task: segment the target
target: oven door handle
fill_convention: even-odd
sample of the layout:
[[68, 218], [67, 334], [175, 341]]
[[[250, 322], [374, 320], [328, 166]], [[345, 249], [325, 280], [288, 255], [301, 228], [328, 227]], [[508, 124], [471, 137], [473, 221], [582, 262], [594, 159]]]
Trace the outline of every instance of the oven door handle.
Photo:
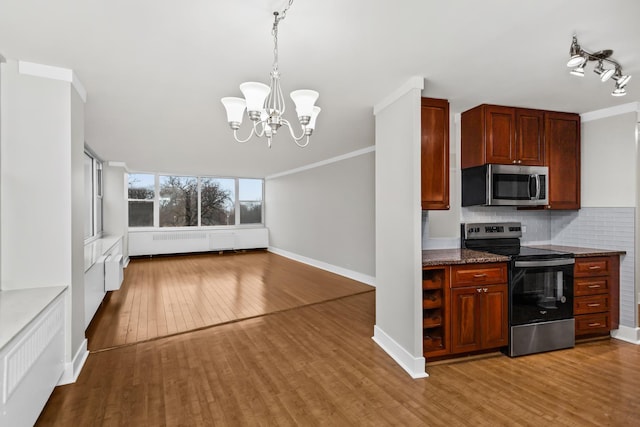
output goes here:
[[524, 261], [515, 261], [514, 264], [515, 268], [522, 267], [549, 267], [558, 266], [571, 265], [575, 264], [575, 259], [571, 258], [566, 259], [552, 259], [546, 260]]

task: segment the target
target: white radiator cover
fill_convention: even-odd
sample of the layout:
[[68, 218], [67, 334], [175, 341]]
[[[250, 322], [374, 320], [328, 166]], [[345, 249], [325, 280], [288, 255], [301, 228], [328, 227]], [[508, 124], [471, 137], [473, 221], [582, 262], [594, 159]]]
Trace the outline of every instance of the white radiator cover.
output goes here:
[[177, 231], [165, 230], [133, 231], [128, 232], [129, 242], [129, 255], [133, 256], [183, 253], [264, 248], [268, 247], [268, 228], [248, 228], [246, 229], [220, 230], [181, 230]]

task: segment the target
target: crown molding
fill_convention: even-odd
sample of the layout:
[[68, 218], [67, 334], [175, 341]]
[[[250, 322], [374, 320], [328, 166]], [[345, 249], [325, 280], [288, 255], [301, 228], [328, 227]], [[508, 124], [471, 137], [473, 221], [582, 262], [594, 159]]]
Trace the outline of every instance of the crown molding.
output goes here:
[[581, 120], [582, 123], [601, 119], [633, 112], [640, 112], [640, 102], [633, 102], [629, 103], [585, 113], [580, 114]]
[[85, 104], [87, 100], [87, 93], [85, 88], [73, 70], [64, 68], [22, 61], [18, 61], [18, 71], [20, 74], [46, 78], [68, 82], [72, 85]]

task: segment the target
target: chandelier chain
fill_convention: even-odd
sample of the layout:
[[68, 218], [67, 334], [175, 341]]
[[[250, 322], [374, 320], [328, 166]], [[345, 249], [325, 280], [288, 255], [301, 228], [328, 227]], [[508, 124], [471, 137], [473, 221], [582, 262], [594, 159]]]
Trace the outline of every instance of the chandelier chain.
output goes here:
[[278, 70], [278, 25], [280, 21], [286, 18], [286, 14], [289, 9], [292, 5], [294, 0], [289, 0], [288, 5], [280, 12], [274, 12], [274, 23], [272, 29], [272, 33], [274, 40], [274, 57], [273, 70], [277, 72]]

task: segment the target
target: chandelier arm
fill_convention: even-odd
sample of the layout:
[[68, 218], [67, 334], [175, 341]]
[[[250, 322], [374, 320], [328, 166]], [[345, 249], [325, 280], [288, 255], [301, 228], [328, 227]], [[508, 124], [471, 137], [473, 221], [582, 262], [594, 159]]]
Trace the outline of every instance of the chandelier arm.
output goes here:
[[249, 134], [247, 138], [243, 140], [239, 138], [237, 133], [237, 129], [234, 129], [233, 132], [235, 140], [240, 143], [245, 143], [249, 141], [255, 133], [256, 136], [257, 134], [254, 124], [254, 127]]
[[295, 136], [293, 128], [288, 120], [283, 119], [282, 122], [283, 125], [286, 125], [289, 130], [291, 136], [294, 140], [297, 143], [305, 137], [306, 133], [306, 131], [304, 127], [303, 127], [302, 131], [303, 131], [299, 138]]
[[299, 147], [304, 148], [309, 144], [310, 140], [310, 138], [308, 134], [306, 137], [306, 142], [304, 144], [300, 144], [298, 140], [294, 140], [294, 141]]

